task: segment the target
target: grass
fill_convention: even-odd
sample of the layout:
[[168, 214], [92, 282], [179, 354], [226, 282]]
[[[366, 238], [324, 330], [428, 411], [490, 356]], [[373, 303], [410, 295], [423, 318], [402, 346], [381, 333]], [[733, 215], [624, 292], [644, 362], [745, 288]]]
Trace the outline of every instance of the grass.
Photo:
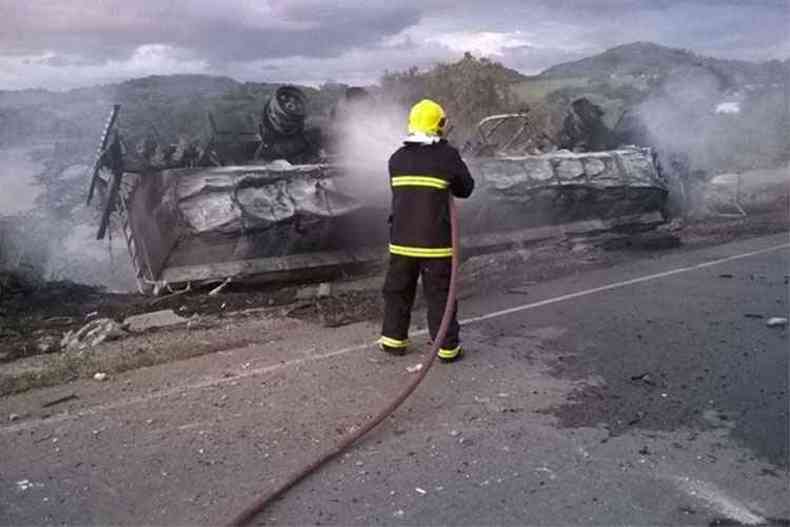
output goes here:
[[44, 356], [37, 357], [35, 363], [28, 365], [17, 365], [0, 375], [0, 397], [39, 388], [61, 384], [82, 378], [90, 378], [97, 372], [116, 374], [131, 370], [190, 358], [215, 352], [250, 345], [255, 340], [247, 336], [222, 340], [216, 338], [204, 340], [205, 334], [201, 334], [196, 338], [187, 338], [188, 332], [184, 331], [175, 334], [164, 331], [158, 334], [154, 333], [148, 337], [158, 338], [143, 344], [136, 339], [101, 345], [95, 348], [72, 352], [64, 351]]

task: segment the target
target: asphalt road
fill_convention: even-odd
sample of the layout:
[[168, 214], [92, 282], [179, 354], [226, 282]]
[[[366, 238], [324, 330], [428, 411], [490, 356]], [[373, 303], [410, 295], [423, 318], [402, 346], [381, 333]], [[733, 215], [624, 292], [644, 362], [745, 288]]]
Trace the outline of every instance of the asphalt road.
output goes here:
[[[708, 525], [718, 520], [735, 524], [782, 524], [790, 515], [788, 463], [788, 378], [790, 374], [787, 328], [766, 326], [769, 317], [787, 317], [790, 240], [784, 235], [748, 240], [693, 252], [677, 251], [541, 284], [529, 284], [463, 300], [461, 312], [467, 358], [454, 365], [437, 364], [418, 391], [396, 414], [351, 451], [290, 492], [261, 517], [267, 525]], [[81, 382], [0, 400], [0, 416], [21, 415], [0, 425], [0, 524], [218, 525], [229, 520], [263, 490], [272, 486], [386, 404], [410, 376], [406, 369], [420, 361], [416, 353], [393, 359], [365, 345], [376, 336], [375, 323], [327, 330], [298, 322], [261, 337], [266, 344], [133, 372], [102, 382]], [[78, 397], [46, 408], [42, 404], [72, 394]], [[415, 335], [415, 345], [424, 350], [424, 334]]]

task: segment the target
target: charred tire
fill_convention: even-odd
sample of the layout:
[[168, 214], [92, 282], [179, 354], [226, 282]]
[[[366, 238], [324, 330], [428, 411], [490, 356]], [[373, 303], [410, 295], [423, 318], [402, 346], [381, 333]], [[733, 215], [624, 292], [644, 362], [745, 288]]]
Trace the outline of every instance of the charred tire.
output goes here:
[[291, 136], [303, 132], [307, 109], [307, 100], [305, 95], [299, 88], [292, 86], [283, 86], [278, 88], [273, 96], [267, 102], [263, 114], [263, 121], [265, 126], [272, 131], [280, 135]]

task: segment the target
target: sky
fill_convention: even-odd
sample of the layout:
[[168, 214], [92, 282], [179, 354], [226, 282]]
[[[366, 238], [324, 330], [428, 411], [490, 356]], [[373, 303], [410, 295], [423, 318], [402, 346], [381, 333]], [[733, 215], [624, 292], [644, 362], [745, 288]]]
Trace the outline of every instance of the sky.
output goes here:
[[790, 58], [790, 0], [492, 0], [488, 1], [444, 0], [47, 0], [0, 0], [0, 89], [44, 88], [58, 90], [108, 83], [149, 75], [195, 73], [228, 76], [242, 81], [283, 82], [317, 85], [330, 81], [357, 84], [375, 83], [385, 71], [402, 71], [414, 65], [425, 69], [436, 63], [458, 60], [466, 51], [493, 59], [526, 74], [538, 73], [549, 66], [593, 55], [615, 46], [636, 41], [648, 41], [716, 57], [760, 61]]

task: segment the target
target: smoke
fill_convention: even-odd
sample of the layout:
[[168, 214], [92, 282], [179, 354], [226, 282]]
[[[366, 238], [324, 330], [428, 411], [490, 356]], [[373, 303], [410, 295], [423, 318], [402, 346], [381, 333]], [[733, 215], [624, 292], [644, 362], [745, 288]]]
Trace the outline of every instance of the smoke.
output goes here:
[[641, 120], [647, 127], [654, 143], [661, 149], [675, 152], [700, 153], [705, 152], [711, 123], [709, 118], [710, 108], [722, 98], [722, 92], [716, 79], [704, 72], [693, 72], [680, 78], [670, 79], [664, 86], [660, 94], [639, 105], [638, 114]]
[[790, 117], [787, 110], [786, 87], [780, 84], [752, 80], [752, 84], [738, 84], [704, 67], [678, 69], [672, 72], [656, 93], [636, 108], [630, 120], [626, 119], [618, 133], [622, 142], [631, 142], [656, 147], [660, 162], [670, 184], [670, 210], [694, 214], [703, 212], [705, 187], [716, 174], [729, 173], [744, 173], [747, 178], [757, 169], [774, 169], [785, 165], [790, 157]]
[[338, 185], [358, 199], [366, 206], [376, 208], [388, 208], [390, 199], [388, 172], [388, 159], [401, 145], [406, 135], [408, 110], [396, 104], [375, 99], [368, 94], [357, 99], [346, 99], [341, 101], [336, 108], [332, 128], [333, 143], [330, 147], [337, 156], [343, 175]]
[[2, 181], [3, 189], [0, 193], [0, 214], [16, 214], [23, 213], [33, 208], [35, 198], [39, 191], [35, 184], [35, 176], [44, 166], [30, 160], [26, 148], [14, 148], [6, 150], [0, 151], [0, 181]]
[[14, 189], [14, 194], [3, 192], [3, 199], [0, 203], [0, 271], [9, 271], [39, 280], [71, 281], [85, 284], [105, 286], [113, 290], [130, 290], [134, 287], [125, 244], [118, 236], [103, 242], [95, 240], [97, 210], [85, 207], [84, 203], [87, 186], [86, 176], [90, 167], [79, 160], [87, 156], [86, 146], [57, 142], [0, 150], [0, 181], [9, 188]]
[[664, 154], [687, 157], [689, 171], [708, 174], [745, 171], [750, 169], [777, 167], [785, 161], [789, 150], [787, 127], [790, 122], [787, 113], [787, 106], [781, 85], [763, 85], [733, 86], [707, 69], [697, 68], [675, 72], [663, 85], [657, 94], [641, 104], [637, 110], [639, 121], [647, 132], [646, 141]]
[[29, 147], [16, 146], [0, 150], [0, 182], [3, 186], [3, 190], [0, 194], [0, 271], [11, 271], [22, 274], [30, 278], [43, 278], [46, 274], [46, 267], [49, 257], [51, 240], [57, 237], [49, 235], [47, 226], [50, 222], [45, 214], [41, 214], [36, 204], [44, 193], [44, 189], [38, 178], [46, 168], [45, 164], [36, 159], [42, 154], [39, 149]]

